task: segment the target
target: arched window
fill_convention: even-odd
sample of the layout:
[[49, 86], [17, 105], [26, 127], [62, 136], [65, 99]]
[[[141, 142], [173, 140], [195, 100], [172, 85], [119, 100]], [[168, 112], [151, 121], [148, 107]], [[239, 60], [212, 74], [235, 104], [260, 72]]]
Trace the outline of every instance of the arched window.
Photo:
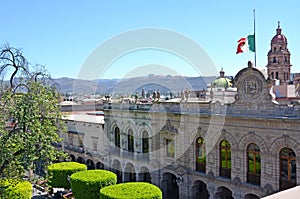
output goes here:
[[117, 126], [114, 131], [115, 139], [115, 146], [120, 148], [120, 130]]
[[149, 153], [149, 139], [147, 131], [143, 131], [142, 136], [142, 152], [145, 153]]
[[274, 47], [274, 52], [276, 52], [276, 47]]
[[261, 173], [261, 162], [260, 149], [256, 144], [252, 143], [248, 145], [247, 150], [247, 182], [250, 183], [260, 185]]
[[230, 143], [226, 140], [222, 140], [220, 144], [220, 176], [222, 177], [231, 178], [231, 147]]
[[276, 63], [276, 57], [273, 57], [273, 63]]
[[296, 155], [294, 151], [292, 149], [285, 147], [280, 150], [280, 190], [283, 190], [296, 186]]
[[271, 72], [271, 79], [274, 79], [274, 72]]
[[205, 172], [206, 168], [206, 155], [204, 139], [200, 137], [196, 140], [196, 170], [202, 172], [206, 173]]
[[128, 132], [128, 143], [127, 141], [128, 145], [128, 151], [130, 152], [134, 152], [134, 138], [132, 129], [129, 129]]
[[149, 140], [149, 136], [146, 130], [144, 130], [142, 134], [142, 154], [143, 152], [142, 156], [144, 160], [149, 160], [150, 145]]
[[278, 79], [279, 73], [277, 71], [275, 74], [275, 79], [279, 80]]

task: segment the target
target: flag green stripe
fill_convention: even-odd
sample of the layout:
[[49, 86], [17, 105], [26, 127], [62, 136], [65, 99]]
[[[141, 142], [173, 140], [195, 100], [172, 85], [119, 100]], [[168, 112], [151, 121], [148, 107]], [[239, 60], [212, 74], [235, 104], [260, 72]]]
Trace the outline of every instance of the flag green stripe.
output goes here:
[[249, 51], [255, 52], [255, 35], [249, 35], [247, 36], [248, 44]]

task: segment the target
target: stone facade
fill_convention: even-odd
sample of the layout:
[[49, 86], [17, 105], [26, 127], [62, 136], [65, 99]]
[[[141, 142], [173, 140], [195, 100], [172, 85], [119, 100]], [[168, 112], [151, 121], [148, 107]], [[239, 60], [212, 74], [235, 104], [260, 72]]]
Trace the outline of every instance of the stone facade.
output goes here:
[[[70, 132], [64, 136], [63, 148], [70, 153], [73, 160], [86, 163], [90, 169], [97, 168], [103, 168], [111, 170], [117, 173], [119, 182], [124, 181], [147, 181], [159, 186], [163, 190], [164, 198], [231, 198], [240, 199], [259, 198], [284, 189], [294, 186], [300, 182], [300, 146], [299, 140], [300, 118], [300, 106], [282, 105], [277, 104], [270, 93], [271, 82], [267, 80], [261, 72], [249, 64], [250, 66], [239, 71], [234, 80], [237, 87], [237, 92], [234, 103], [229, 104], [198, 102], [171, 103], [163, 102], [152, 104], [108, 104], [104, 105], [105, 119], [105, 125], [68, 120], [65, 120]], [[249, 146], [256, 146], [255, 150], [251, 151]], [[283, 151], [290, 151], [287, 155], [283, 155]]]

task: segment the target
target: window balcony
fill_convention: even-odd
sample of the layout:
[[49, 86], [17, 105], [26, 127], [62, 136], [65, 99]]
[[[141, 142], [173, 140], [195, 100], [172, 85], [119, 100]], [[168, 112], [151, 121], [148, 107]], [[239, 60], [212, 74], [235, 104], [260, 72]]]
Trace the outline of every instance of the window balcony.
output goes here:
[[205, 173], [206, 171], [206, 164], [202, 162], [196, 162], [196, 171], [197, 171]]

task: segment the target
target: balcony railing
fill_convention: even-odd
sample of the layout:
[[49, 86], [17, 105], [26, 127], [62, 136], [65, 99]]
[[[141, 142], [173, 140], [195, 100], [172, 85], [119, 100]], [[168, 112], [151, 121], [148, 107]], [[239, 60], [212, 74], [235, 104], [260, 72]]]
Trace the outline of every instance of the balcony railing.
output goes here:
[[260, 174], [256, 174], [248, 172], [247, 173], [247, 182], [253, 184], [260, 185], [261, 181], [260, 178], [261, 180], [261, 176]]
[[150, 157], [150, 154], [148, 153], [137, 153], [136, 156], [137, 159], [140, 160], [149, 161], [150, 159], [149, 155]]
[[113, 146], [111, 147], [109, 147], [108, 153], [114, 155], [118, 156], [119, 158], [120, 156], [121, 149], [119, 147]]
[[288, 180], [280, 179], [280, 190], [285, 190], [296, 186], [296, 181], [294, 180]]
[[72, 151], [80, 153], [84, 153], [85, 151], [84, 147], [83, 146], [69, 145], [65, 145], [64, 148]]
[[220, 176], [222, 177], [229, 178], [230, 180], [231, 176], [231, 169], [227, 168], [224, 168], [220, 167]]
[[133, 159], [134, 157], [134, 153], [136, 152], [132, 152], [124, 150], [122, 152], [122, 156], [126, 158]]

